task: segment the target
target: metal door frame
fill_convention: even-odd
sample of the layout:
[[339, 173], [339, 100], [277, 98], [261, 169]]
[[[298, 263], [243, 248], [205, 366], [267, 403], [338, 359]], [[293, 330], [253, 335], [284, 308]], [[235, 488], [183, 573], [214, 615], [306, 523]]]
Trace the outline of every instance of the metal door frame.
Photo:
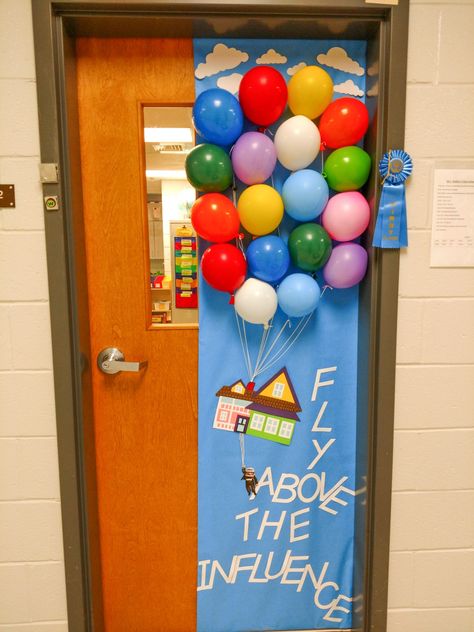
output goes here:
[[[189, 0], [101, 0], [32, 0], [40, 130], [41, 162], [59, 164], [59, 181], [43, 183], [44, 195], [59, 195], [60, 211], [45, 211], [45, 223], [51, 319], [68, 617], [70, 632], [90, 632], [103, 630], [100, 562], [96, 496], [90, 374], [90, 354], [82, 213], [81, 172], [75, 87], [75, 60], [74, 39], [78, 36], [156, 36], [213, 36], [215, 24], [220, 23], [219, 37], [263, 37], [268, 24], [275, 25], [270, 37], [296, 37], [368, 39], [368, 57], [380, 63], [377, 124], [368, 135], [368, 150], [378, 158], [386, 149], [404, 147], [404, 132], [409, 0], [391, 0], [385, 4], [377, 0], [264, 0], [208, 0], [204, 2]], [[361, 286], [359, 320], [368, 325], [359, 334], [359, 368], [369, 367], [367, 383], [362, 385], [358, 405], [360, 436], [368, 438], [357, 445], [358, 458], [367, 464], [367, 513], [356, 518], [359, 522], [358, 538], [359, 574], [353, 578], [363, 595], [354, 629], [383, 632], [386, 628], [390, 523], [399, 252], [395, 250], [373, 251], [369, 280]], [[372, 176], [368, 192], [378, 199], [379, 187], [375, 172]]]

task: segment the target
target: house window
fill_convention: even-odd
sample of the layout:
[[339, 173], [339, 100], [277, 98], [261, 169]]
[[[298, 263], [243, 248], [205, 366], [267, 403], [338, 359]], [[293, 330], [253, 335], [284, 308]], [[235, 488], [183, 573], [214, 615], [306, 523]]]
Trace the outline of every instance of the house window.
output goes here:
[[239, 393], [243, 393], [245, 389], [244, 388], [241, 384], [237, 384], [231, 389], [235, 392]]
[[277, 382], [274, 385], [272, 393], [273, 397], [282, 398], [285, 386], [285, 384]]
[[265, 416], [260, 414], [255, 414], [252, 419], [250, 427], [255, 430], [260, 431], [263, 429], [263, 425], [265, 420]]
[[279, 423], [279, 419], [271, 417], [268, 417], [267, 420], [265, 428], [265, 432], [269, 434], [276, 435], [277, 433]]
[[279, 432], [279, 436], [283, 437], [288, 439], [291, 438], [294, 425], [292, 423], [285, 421], [283, 421]]
[[227, 421], [228, 416], [228, 412], [224, 410], [222, 410], [220, 411], [219, 420], [222, 421]]

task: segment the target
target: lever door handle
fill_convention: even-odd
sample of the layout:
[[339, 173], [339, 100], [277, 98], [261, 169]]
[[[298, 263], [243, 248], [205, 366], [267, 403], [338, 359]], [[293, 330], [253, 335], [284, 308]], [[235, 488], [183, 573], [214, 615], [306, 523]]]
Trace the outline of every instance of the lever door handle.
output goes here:
[[115, 374], [119, 372], [138, 372], [147, 367], [149, 361], [126, 361], [123, 353], [118, 348], [105, 348], [98, 354], [97, 361], [98, 366], [101, 371], [107, 374]]

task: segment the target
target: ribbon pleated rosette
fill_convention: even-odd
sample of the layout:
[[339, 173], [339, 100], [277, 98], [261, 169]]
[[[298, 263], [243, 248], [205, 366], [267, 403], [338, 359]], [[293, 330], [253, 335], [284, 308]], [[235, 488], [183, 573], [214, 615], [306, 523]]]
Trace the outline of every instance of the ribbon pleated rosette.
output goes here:
[[384, 155], [379, 164], [379, 171], [382, 178], [382, 189], [377, 218], [372, 245], [381, 248], [399, 248], [408, 246], [405, 186], [405, 182], [412, 172], [413, 168], [412, 159], [404, 150], [391, 150]]

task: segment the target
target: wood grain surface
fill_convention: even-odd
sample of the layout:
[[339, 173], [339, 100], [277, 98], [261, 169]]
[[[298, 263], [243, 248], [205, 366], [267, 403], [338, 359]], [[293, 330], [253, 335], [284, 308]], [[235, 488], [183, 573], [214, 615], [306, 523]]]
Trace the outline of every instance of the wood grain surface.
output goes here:
[[149, 360], [148, 368], [139, 374], [127, 373], [108, 376], [93, 368], [94, 417], [105, 628], [108, 632], [190, 632], [196, 629], [197, 518], [197, 330], [149, 330], [148, 263], [148, 241], [142, 165], [143, 151], [140, 104], [190, 104], [194, 99], [192, 40], [120, 39], [79, 38], [76, 45], [80, 131], [92, 358], [104, 347], [117, 347], [123, 351], [127, 360]]

